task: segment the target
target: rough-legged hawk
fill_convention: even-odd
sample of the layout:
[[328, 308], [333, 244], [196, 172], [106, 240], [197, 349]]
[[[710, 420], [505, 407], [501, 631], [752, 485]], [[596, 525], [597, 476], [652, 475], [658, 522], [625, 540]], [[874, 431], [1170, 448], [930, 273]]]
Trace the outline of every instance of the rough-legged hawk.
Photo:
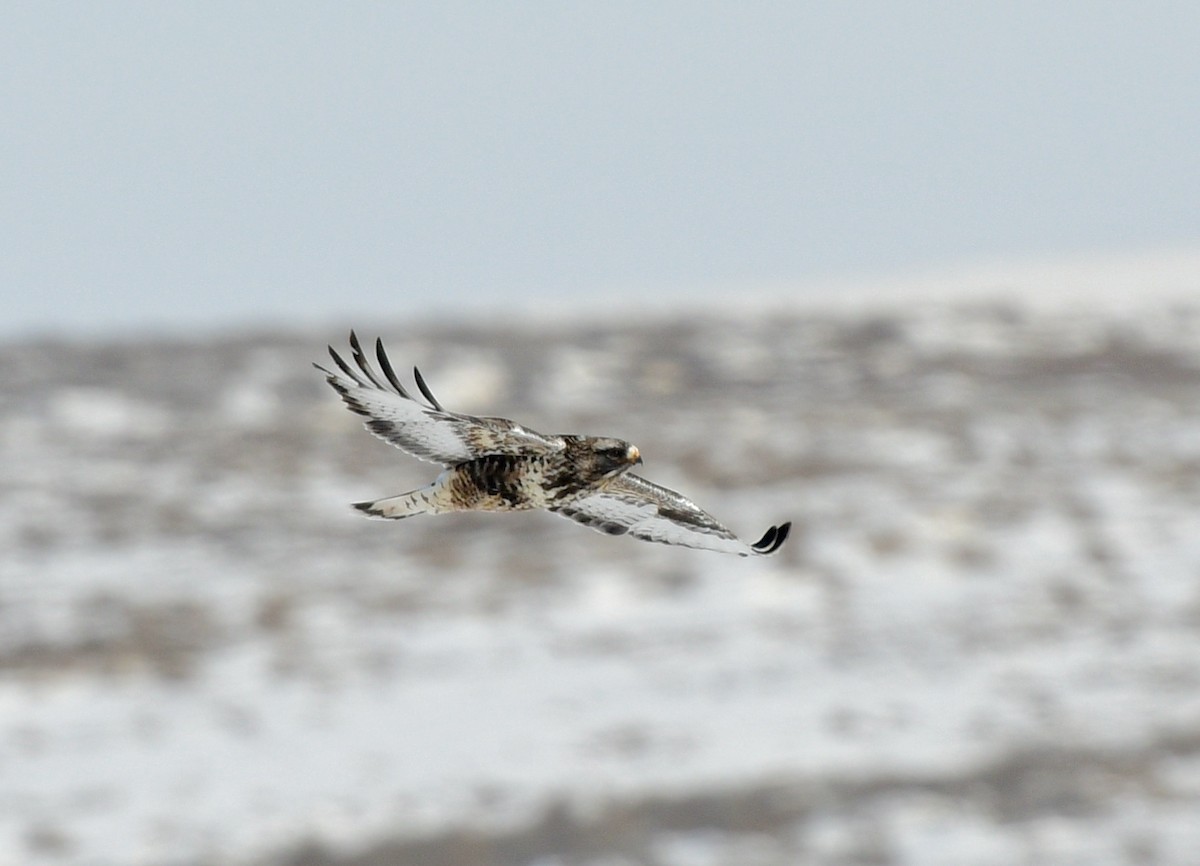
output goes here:
[[747, 556], [773, 554], [785, 542], [791, 523], [770, 527], [758, 541], [749, 545], [685, 497], [627, 471], [642, 462], [638, 448], [620, 439], [571, 435], [543, 435], [504, 418], [467, 416], [445, 410], [433, 395], [418, 370], [413, 368], [417, 387], [428, 405], [416, 401], [399, 381], [379, 340], [374, 345], [382, 377], [373, 368], [352, 331], [349, 339], [356, 370], [330, 346], [336, 371], [316, 365], [351, 410], [366, 417], [365, 426], [374, 434], [417, 457], [446, 467], [433, 483], [413, 491], [371, 502], [355, 503], [355, 507], [373, 517], [399, 519], [419, 514], [473, 510], [490, 511], [546, 509], [604, 533]]

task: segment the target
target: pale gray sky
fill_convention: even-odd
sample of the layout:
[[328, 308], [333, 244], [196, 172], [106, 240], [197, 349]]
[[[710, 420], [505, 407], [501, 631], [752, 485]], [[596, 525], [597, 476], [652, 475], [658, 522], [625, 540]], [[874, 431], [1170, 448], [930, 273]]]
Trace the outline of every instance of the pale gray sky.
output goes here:
[[650, 293], [711, 295], [732, 286], [908, 269], [981, 258], [1032, 257], [1200, 244], [1200, 6], [1192, 2], [471, 3], [7, 2], [0, 11], [0, 286], [5, 302], [0, 334], [119, 330], [372, 316], [388, 320], [455, 307], [478, 310], [514, 299], [562, 304], [607, 293], [615, 304]]

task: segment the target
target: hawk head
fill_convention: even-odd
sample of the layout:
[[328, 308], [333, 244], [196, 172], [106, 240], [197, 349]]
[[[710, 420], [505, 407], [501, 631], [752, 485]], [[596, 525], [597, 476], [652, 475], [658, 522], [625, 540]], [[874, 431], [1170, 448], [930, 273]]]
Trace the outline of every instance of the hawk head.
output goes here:
[[583, 437], [584, 448], [581, 461], [588, 464], [589, 474], [597, 478], [614, 477], [642, 462], [638, 448], [624, 440], [606, 437]]

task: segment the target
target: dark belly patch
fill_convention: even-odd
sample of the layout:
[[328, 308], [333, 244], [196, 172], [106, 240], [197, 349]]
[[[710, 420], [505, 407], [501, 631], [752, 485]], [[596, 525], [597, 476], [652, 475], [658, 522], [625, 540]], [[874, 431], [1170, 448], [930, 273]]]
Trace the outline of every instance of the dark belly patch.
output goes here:
[[462, 483], [455, 485], [455, 492], [461, 496], [463, 507], [490, 510], [504, 510], [530, 508], [535, 506], [530, 501], [532, 467], [530, 458], [513, 455], [491, 455], [460, 465], [456, 470]]

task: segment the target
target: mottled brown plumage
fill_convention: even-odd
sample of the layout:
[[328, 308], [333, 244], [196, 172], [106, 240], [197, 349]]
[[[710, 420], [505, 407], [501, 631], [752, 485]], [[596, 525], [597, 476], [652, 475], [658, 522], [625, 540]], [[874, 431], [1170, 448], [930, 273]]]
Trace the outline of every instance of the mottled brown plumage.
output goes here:
[[791, 523], [771, 527], [757, 543], [747, 544], [682, 495], [629, 473], [629, 468], [642, 462], [638, 448], [619, 438], [540, 434], [504, 418], [472, 416], [445, 411], [415, 367], [413, 376], [426, 404], [419, 403], [399, 381], [379, 340], [375, 352], [382, 376], [372, 366], [354, 333], [349, 334], [354, 367], [329, 347], [336, 371], [315, 365], [371, 432], [414, 456], [443, 465], [444, 470], [430, 485], [401, 495], [354, 505], [369, 516], [398, 519], [424, 513], [546, 509], [607, 534], [627, 534], [645, 540], [747, 555], [773, 554], [786, 540]]

